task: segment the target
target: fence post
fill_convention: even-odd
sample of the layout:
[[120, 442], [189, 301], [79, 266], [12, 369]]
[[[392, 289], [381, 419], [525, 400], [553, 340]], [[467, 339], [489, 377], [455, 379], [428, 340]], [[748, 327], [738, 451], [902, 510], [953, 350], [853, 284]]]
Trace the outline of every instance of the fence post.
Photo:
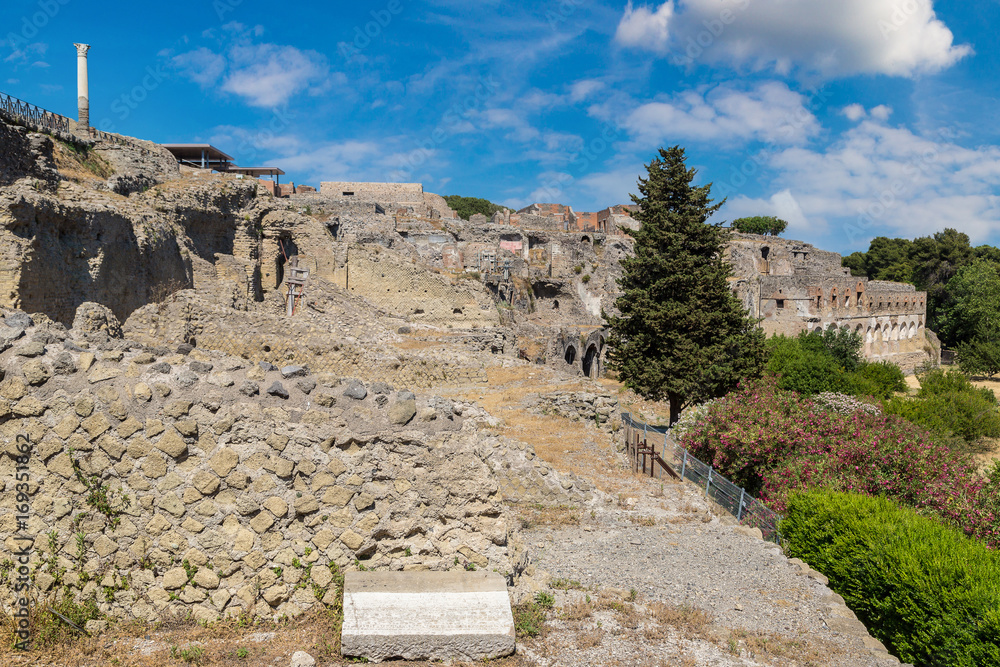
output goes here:
[[714, 469], [711, 466], [710, 468], [707, 480], [705, 493], [707, 498], [708, 496], [712, 478], [712, 474]]
[[738, 521], [742, 521], [742, 515], [743, 507], [745, 492], [745, 488], [741, 488], [741, 493], [739, 502], [738, 513]]
[[686, 463], [687, 459], [687, 450], [683, 449], [682, 469], [681, 474], [681, 481], [685, 480]]

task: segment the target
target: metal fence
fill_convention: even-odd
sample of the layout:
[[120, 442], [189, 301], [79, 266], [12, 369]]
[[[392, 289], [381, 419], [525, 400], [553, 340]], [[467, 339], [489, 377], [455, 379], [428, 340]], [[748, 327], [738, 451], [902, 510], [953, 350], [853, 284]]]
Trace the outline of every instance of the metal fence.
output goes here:
[[0, 93], [0, 110], [6, 113], [42, 128], [54, 131], [69, 131], [72, 121], [67, 117], [53, 113], [4, 93]]
[[766, 540], [780, 542], [779, 524], [782, 517], [771, 510], [758, 500], [695, 457], [671, 438], [666, 428], [648, 425], [634, 420], [629, 413], [623, 412], [622, 417], [626, 447], [632, 461], [634, 471], [660, 478], [665, 474], [688, 480], [704, 488], [706, 495], [731, 514], [743, 525], [759, 528]]
[[[0, 112], [34, 126], [39, 130], [55, 132], [69, 132], [74, 126], [74, 121], [66, 116], [54, 113], [4, 93], [0, 92]], [[87, 130], [90, 137], [96, 140], [119, 145], [135, 147], [145, 152], [146, 147], [124, 136], [105, 132], [89, 126]]]

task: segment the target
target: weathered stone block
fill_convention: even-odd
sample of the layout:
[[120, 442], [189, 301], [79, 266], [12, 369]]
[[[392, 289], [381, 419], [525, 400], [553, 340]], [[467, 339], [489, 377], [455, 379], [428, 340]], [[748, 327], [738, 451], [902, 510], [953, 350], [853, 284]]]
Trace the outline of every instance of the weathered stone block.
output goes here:
[[293, 504], [297, 515], [303, 515], [318, 511], [319, 507], [319, 503], [314, 496], [306, 494], [296, 498]]
[[337, 507], [343, 507], [350, 501], [354, 494], [354, 492], [338, 485], [327, 490], [322, 497], [323, 504], [330, 505]]
[[194, 475], [192, 482], [195, 489], [204, 495], [210, 495], [216, 492], [220, 485], [220, 481], [219, 477], [206, 471], [200, 471]]
[[219, 477], [224, 477], [230, 473], [239, 462], [239, 455], [232, 449], [227, 447], [219, 451], [210, 459], [209, 464]]
[[175, 400], [165, 406], [164, 411], [164, 415], [175, 420], [183, 417], [187, 415], [193, 405], [192, 402], [184, 400]]
[[358, 494], [354, 499], [355, 508], [359, 511], [366, 510], [374, 505], [375, 499], [371, 494], [363, 492]]
[[153, 445], [170, 456], [176, 459], [187, 453], [188, 447], [186, 443], [181, 436], [176, 430], [171, 428], [161, 437]]
[[275, 519], [273, 515], [266, 511], [262, 511], [249, 522], [252, 529], [259, 534], [263, 533], [269, 529], [274, 525]]
[[347, 572], [345, 577], [342, 655], [368, 658], [376, 662], [397, 656], [409, 660], [458, 660], [482, 661], [512, 654], [515, 649], [514, 625], [505, 579], [496, 573], [474, 572]]
[[273, 496], [264, 501], [263, 506], [277, 517], [281, 517], [287, 514], [288, 505], [283, 499]]
[[347, 547], [353, 551], [359, 549], [364, 542], [364, 538], [353, 531], [349, 529], [340, 534], [340, 539]]
[[164, 589], [169, 590], [175, 590], [180, 588], [188, 582], [188, 578], [186, 570], [182, 567], [176, 567], [178, 568], [173, 568], [164, 573], [162, 584]]
[[118, 426], [116, 430], [119, 436], [125, 439], [127, 439], [143, 428], [143, 423], [134, 417], [130, 416]]
[[152, 391], [148, 385], [144, 383], [138, 383], [133, 388], [133, 396], [137, 401], [144, 402], [149, 402], [152, 397]]

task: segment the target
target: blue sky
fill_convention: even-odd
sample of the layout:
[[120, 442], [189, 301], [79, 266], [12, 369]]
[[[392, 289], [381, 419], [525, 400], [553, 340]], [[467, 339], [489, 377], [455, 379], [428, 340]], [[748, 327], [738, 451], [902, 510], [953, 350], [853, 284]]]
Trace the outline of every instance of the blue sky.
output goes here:
[[586, 212], [625, 201], [657, 147], [680, 144], [716, 195], [729, 197], [717, 220], [755, 214], [777, 214], [791, 222], [787, 235], [844, 253], [866, 248], [873, 235], [919, 237], [951, 225], [969, 234], [975, 243], [1000, 243], [1000, 125], [995, 118], [1000, 89], [1000, 50], [993, 35], [1000, 17], [998, 0], [969, 3], [904, 0], [677, 0], [647, 5], [583, 0], [536, 2], [376, 0], [370, 3], [281, 3], [234, 0], [165, 3], [103, 2], [99, 7], [77, 0], [9, 0], [4, 5], [0, 50], [0, 90], [56, 112], [76, 115], [76, 42], [90, 42], [91, 121], [100, 128], [161, 142], [212, 142], [245, 166], [281, 166], [296, 183], [318, 185], [321, 180], [420, 181], [431, 192], [484, 197], [517, 208], [535, 201], [564, 203]]

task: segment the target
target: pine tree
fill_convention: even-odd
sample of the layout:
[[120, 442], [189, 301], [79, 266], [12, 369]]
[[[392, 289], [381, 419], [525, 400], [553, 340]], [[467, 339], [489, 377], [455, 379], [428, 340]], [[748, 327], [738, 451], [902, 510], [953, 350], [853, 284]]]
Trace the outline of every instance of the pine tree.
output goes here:
[[615, 303], [621, 315], [610, 317], [610, 364], [624, 384], [649, 399], [670, 401], [670, 423], [675, 422], [684, 406], [723, 395], [735, 387], [741, 379], [759, 376], [765, 360], [764, 335], [732, 292], [728, 281], [733, 269], [722, 257], [728, 231], [706, 221], [725, 202], [713, 203], [709, 197], [711, 184], [699, 188], [691, 185], [697, 170], [686, 168], [684, 148], [662, 149], [647, 167], [648, 177], [638, 179], [639, 196], [631, 197], [642, 209], [634, 216], [642, 224], [638, 230], [628, 232], [635, 240], [635, 256], [623, 260], [622, 295]]

